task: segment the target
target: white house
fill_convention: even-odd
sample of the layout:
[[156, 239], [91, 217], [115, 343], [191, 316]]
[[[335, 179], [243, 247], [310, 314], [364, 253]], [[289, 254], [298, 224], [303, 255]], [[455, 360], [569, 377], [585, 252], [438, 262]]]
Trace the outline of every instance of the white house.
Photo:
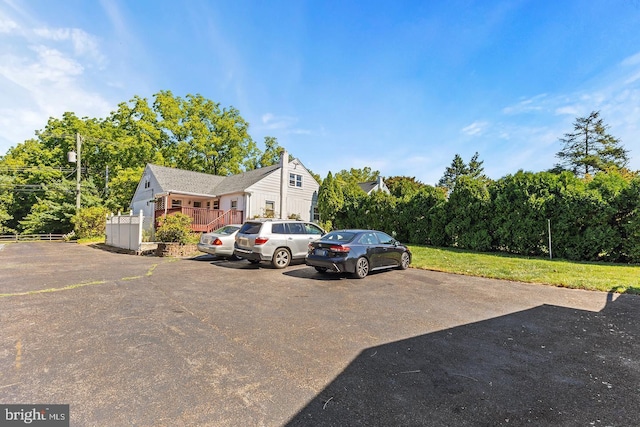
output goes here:
[[192, 226], [193, 231], [208, 232], [228, 223], [241, 223], [248, 219], [257, 217], [298, 218], [309, 221], [318, 220], [317, 201], [319, 185], [315, 179], [298, 159], [288, 160], [288, 153], [283, 151], [279, 164], [229, 176], [219, 176], [148, 164], [145, 169], [131, 202], [131, 207], [135, 213], [142, 210], [144, 215], [154, 217], [156, 222], [160, 217], [178, 212], [188, 215], [193, 219]]

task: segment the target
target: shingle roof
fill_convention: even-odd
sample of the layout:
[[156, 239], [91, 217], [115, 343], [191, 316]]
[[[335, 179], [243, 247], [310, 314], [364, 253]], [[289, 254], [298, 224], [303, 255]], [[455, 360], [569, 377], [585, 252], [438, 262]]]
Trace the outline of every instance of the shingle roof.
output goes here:
[[216, 186], [215, 191], [216, 195], [221, 195], [243, 191], [252, 185], [258, 182], [270, 174], [279, 169], [279, 164], [265, 167], [252, 170], [239, 174], [224, 177], [224, 180]]
[[259, 181], [279, 168], [279, 165], [274, 165], [245, 172], [240, 174], [228, 176], [220, 176], [149, 164], [149, 168], [157, 180], [163, 192], [173, 191], [178, 192], [217, 196], [242, 191]]
[[358, 184], [363, 191], [368, 194], [371, 191], [375, 188], [378, 183], [377, 181], [369, 181], [371, 182], [366, 182], [360, 183]]

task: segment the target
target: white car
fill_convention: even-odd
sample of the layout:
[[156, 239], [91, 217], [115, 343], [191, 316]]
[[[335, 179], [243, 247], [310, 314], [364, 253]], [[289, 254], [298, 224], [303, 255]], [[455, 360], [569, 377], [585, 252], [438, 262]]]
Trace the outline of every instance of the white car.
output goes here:
[[198, 250], [205, 253], [217, 256], [235, 259], [234, 252], [234, 245], [236, 235], [241, 226], [240, 224], [231, 224], [222, 227], [210, 233], [203, 233], [197, 246]]

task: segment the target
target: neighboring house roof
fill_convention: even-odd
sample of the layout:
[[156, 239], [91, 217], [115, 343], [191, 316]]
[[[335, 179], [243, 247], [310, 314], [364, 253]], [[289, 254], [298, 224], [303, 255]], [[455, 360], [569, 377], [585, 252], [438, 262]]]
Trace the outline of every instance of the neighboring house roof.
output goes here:
[[363, 191], [367, 194], [371, 194], [372, 191], [382, 191], [389, 194], [389, 191], [381, 176], [378, 176], [377, 180], [373, 181], [365, 182], [358, 184]]
[[279, 165], [275, 165], [244, 172], [239, 174], [228, 176], [220, 176], [197, 172], [178, 169], [150, 164], [148, 166], [161, 187], [161, 191], [166, 192], [170, 191], [184, 193], [216, 196], [243, 191], [279, 168]]
[[378, 185], [378, 182], [376, 181], [369, 181], [371, 182], [366, 182], [360, 183], [358, 184], [363, 191], [368, 194]]

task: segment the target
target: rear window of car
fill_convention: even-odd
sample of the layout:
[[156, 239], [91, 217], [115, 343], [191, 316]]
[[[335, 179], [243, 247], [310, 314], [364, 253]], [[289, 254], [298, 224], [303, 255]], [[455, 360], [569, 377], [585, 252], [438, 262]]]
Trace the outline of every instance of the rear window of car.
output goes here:
[[215, 231], [215, 233], [219, 234], [223, 234], [228, 235], [232, 234], [240, 228], [236, 226], [225, 226]]
[[336, 242], [349, 242], [354, 238], [355, 234], [355, 233], [351, 232], [339, 231], [333, 231], [329, 233], [322, 237], [322, 240], [326, 240]]
[[261, 228], [262, 224], [262, 223], [257, 222], [259, 223], [245, 222], [242, 226], [239, 231], [239, 233], [246, 234], [258, 234]]

